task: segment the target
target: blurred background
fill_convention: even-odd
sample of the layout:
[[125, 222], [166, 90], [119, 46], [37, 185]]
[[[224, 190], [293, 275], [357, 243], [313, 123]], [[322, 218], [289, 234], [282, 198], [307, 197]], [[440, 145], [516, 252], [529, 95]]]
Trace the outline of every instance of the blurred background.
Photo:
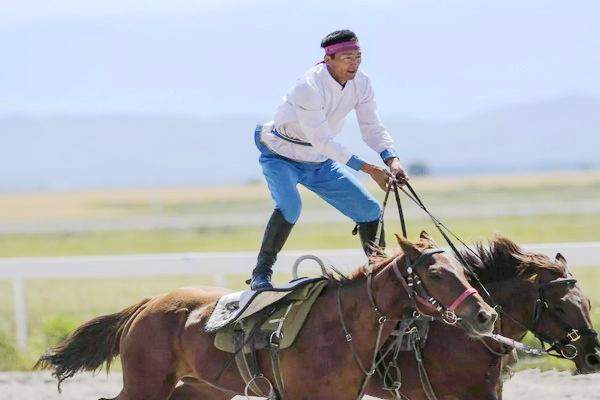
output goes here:
[[[28, 369], [43, 349], [59, 340], [86, 319], [121, 309], [144, 296], [158, 294], [180, 286], [209, 283], [240, 289], [252, 266], [272, 205], [262, 177], [252, 136], [256, 123], [269, 120], [285, 92], [303, 72], [321, 59], [320, 39], [333, 30], [349, 28], [358, 34], [363, 51], [363, 68], [374, 84], [380, 115], [396, 141], [396, 147], [421, 196], [434, 212], [467, 241], [486, 240], [498, 232], [522, 244], [553, 244], [549, 248], [577, 254], [575, 243], [585, 242], [592, 256], [580, 257], [572, 268], [595, 305], [594, 318], [600, 325], [600, 273], [596, 241], [600, 241], [600, 29], [598, 1], [428, 1], [277, 1], [177, 0], [167, 1], [105, 0], [7, 1], [0, 7], [0, 139], [0, 370]], [[336, 258], [325, 250], [348, 249], [360, 254], [358, 239], [350, 234], [353, 224], [311, 193], [303, 192], [303, 214], [284, 249], [320, 254], [333, 264], [349, 270], [358, 264]], [[362, 143], [353, 114], [349, 116], [340, 140], [362, 157], [378, 163], [378, 156]], [[408, 207], [409, 233], [413, 240], [423, 228], [435, 233], [422, 212]], [[526, 359], [520, 366], [570, 368], [569, 364]], [[387, 232], [400, 231], [394, 211], [388, 213]], [[379, 198], [384, 194], [359, 174]], [[218, 251], [220, 258], [201, 258]]]

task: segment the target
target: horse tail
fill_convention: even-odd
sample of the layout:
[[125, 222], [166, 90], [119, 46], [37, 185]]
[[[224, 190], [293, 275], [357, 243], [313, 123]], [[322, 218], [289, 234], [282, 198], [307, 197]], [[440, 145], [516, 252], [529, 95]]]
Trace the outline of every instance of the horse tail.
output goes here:
[[81, 325], [64, 340], [46, 351], [35, 364], [34, 369], [52, 369], [54, 376], [58, 379], [59, 391], [61, 382], [81, 371], [96, 371], [105, 363], [108, 372], [113, 358], [119, 354], [120, 339], [128, 322], [152, 298], [147, 298], [117, 313], [97, 317]]

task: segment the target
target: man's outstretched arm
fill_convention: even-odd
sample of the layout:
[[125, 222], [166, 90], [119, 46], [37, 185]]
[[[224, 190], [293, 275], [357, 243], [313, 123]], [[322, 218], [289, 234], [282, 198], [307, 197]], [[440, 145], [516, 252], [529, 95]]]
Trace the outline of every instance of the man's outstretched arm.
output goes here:
[[406, 181], [408, 178], [406, 173], [400, 162], [393, 145], [394, 141], [391, 136], [382, 123], [377, 112], [376, 103], [374, 99], [374, 93], [370, 81], [367, 76], [366, 86], [360, 95], [362, 97], [356, 107], [356, 115], [360, 127], [363, 140], [366, 144], [378, 153], [384, 162], [389, 168], [393, 176], [401, 182]]

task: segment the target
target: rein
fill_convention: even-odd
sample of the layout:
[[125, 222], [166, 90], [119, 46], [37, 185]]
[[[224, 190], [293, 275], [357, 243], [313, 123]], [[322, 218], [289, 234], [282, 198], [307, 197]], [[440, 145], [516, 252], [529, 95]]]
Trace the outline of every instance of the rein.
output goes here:
[[[434, 255], [445, 252], [441, 249], [432, 249], [422, 253], [412, 264], [405, 253], [407, 278], [400, 272], [399, 262], [401, 255], [390, 263], [395, 276], [405, 290], [411, 303], [412, 314], [408, 322], [404, 319], [391, 318], [383, 314], [377, 304], [373, 287], [373, 272], [369, 272], [367, 276], [367, 291], [372, 311], [377, 317], [378, 326], [371, 364], [369, 370], [364, 366], [353, 343], [352, 335], [348, 328], [344, 318], [341, 293], [343, 285], [338, 285], [337, 300], [338, 314], [346, 342], [348, 342], [352, 353], [352, 357], [364, 376], [357, 399], [361, 399], [363, 395], [371, 376], [375, 373], [379, 364], [383, 362], [387, 353], [377, 357], [380, 349], [383, 329], [386, 322], [396, 322], [407, 328], [416, 320], [423, 317], [433, 320], [438, 319], [449, 325], [455, 325], [459, 319], [454, 311], [467, 299], [478, 292], [475, 288], [468, 288], [462, 293], [447, 307], [434, 297], [430, 295], [416, 272], [415, 268]], [[426, 305], [441, 314], [440, 319], [421, 311], [416, 302]], [[379, 274], [385, 271], [381, 270]]]
[[[427, 214], [436, 228], [440, 233], [452, 251], [455, 256], [469, 276], [473, 279], [480, 289], [487, 297], [491, 299], [491, 295], [487, 289], [479, 279], [474, 271], [470, 267], [464, 258], [450, 238], [451, 235], [472, 254], [479, 258], [478, 254], [472, 249], [457, 235], [452, 231], [438, 218], [430, 212], [412, 187], [408, 181], [403, 184], [408, 188], [409, 193], [402, 186], [398, 187], [398, 183], [394, 181], [388, 188], [388, 192], [393, 188], [397, 198], [399, 198], [399, 190], [403, 192], [408, 198]], [[402, 214], [400, 206], [399, 209]]]
[[[547, 354], [558, 358], [573, 359], [578, 355], [577, 349], [572, 343], [577, 341], [582, 336], [598, 336], [597, 332], [593, 329], [587, 328], [576, 329], [565, 323], [550, 309], [544, 295], [544, 289], [553, 286], [564, 284], [574, 284], [578, 281], [573, 278], [559, 278], [538, 286], [538, 296], [534, 312], [534, 318], [530, 326], [520, 322], [504, 311], [500, 305], [496, 303], [487, 289], [468, 265], [448, 235], [456, 239], [469, 252], [479, 258], [478, 254], [472, 249], [457, 235], [452, 231], [440, 220], [429, 211], [412, 187], [409, 182], [405, 182], [408, 192], [394, 181], [388, 188], [387, 195], [392, 188], [398, 198], [398, 190], [402, 191], [405, 195], [427, 214], [454, 253], [456, 257], [480, 289], [487, 297], [486, 301], [491, 304], [496, 311], [527, 330], [532, 332], [541, 343], [543, 351]], [[561, 339], [556, 339], [538, 332], [535, 328], [544, 310], [566, 331], [566, 335]], [[400, 205], [398, 210], [402, 213]], [[546, 344], [550, 346], [547, 350]]]
[[[409, 182], [404, 182], [408, 192], [394, 180], [389, 184], [384, 198], [380, 221], [379, 237], [383, 237], [383, 215], [391, 190], [394, 190], [399, 213], [403, 236], [408, 237], [402, 208], [399, 195], [399, 190], [403, 192], [408, 198], [427, 214], [469, 276], [477, 285], [496, 311], [534, 334], [542, 344], [542, 349], [533, 348], [522, 343], [493, 333], [489, 337], [502, 345], [506, 345], [534, 355], [540, 355], [547, 354], [558, 358], [573, 359], [578, 355], [577, 349], [572, 343], [577, 341], [582, 336], [598, 336], [597, 332], [589, 328], [576, 329], [565, 323], [550, 309], [547, 301], [544, 296], [544, 289], [552, 286], [564, 284], [575, 284], [576, 280], [572, 278], [560, 278], [538, 286], [538, 297], [531, 326], [527, 326], [506, 313], [500, 305], [496, 303], [490, 293], [467, 263], [464, 258], [450, 238], [451, 236], [464, 246], [466, 250], [478, 258], [481, 257], [440, 220], [429, 211]], [[562, 339], [558, 340], [542, 334], [536, 330], [535, 326], [539, 321], [544, 310], [566, 331], [566, 336]], [[423, 365], [420, 348], [413, 343], [412, 347], [415, 355], [423, 388], [428, 399], [435, 400], [436, 398]], [[401, 382], [396, 380], [389, 388], [386, 382], [387, 372], [391, 367], [397, 369], [395, 358], [386, 369], [382, 377], [384, 382], [384, 389], [391, 391], [396, 399], [403, 398], [399, 391]], [[470, 294], [466, 291], [447, 308], [453, 312]], [[481, 341], [492, 354], [499, 356], [506, 355], [495, 351], [481, 337]], [[397, 356], [400, 342], [398, 340], [395, 345], [393, 344], [383, 357], [396, 346], [394, 358]], [[415, 298], [420, 303], [427, 306], [428, 302], [419, 297], [411, 298], [413, 302]], [[417, 332], [413, 327], [410, 332]], [[478, 291], [472, 288], [474, 294]], [[551, 347], [546, 349], [546, 343]], [[404, 331], [399, 335], [405, 335]]]

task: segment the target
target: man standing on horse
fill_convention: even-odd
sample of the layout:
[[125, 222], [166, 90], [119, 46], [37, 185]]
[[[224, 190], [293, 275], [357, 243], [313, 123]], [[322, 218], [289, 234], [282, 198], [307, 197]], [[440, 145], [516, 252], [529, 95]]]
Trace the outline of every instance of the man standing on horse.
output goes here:
[[[378, 202], [364, 187], [347, 167], [368, 173], [384, 191], [388, 182], [392, 177], [404, 182], [407, 177], [392, 146], [394, 141], [381, 122], [377, 113], [373, 90], [369, 77], [360, 70], [361, 52], [357, 36], [350, 30], [341, 30], [330, 33], [322, 40], [321, 45], [325, 52], [324, 60], [307, 71], [303, 77], [289, 90], [275, 114], [274, 121], [258, 126], [255, 132], [255, 141], [260, 153], [259, 161], [275, 204], [275, 209], [266, 227], [256, 266], [252, 273], [251, 290], [263, 290], [271, 287], [272, 266], [298, 218], [301, 210], [301, 200], [296, 185], [300, 183], [318, 195], [356, 223], [363, 248], [368, 256], [376, 237], [381, 208]], [[345, 118], [353, 109], [356, 114], [362, 136], [367, 145], [379, 154], [389, 169], [365, 162], [334, 139], [340, 133]]]

